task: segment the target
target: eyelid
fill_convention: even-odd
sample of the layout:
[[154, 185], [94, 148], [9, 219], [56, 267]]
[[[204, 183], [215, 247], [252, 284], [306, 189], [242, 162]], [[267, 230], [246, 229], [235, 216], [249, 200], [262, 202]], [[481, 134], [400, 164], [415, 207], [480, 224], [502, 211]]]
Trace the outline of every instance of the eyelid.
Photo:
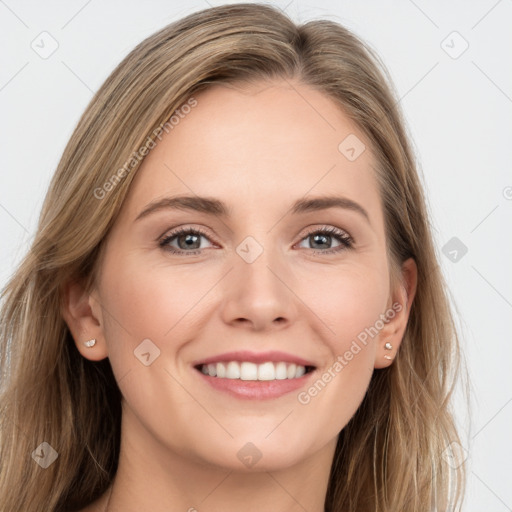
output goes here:
[[191, 232], [202, 236], [206, 238], [211, 242], [220, 245], [216, 240], [214, 236], [201, 227], [196, 227], [192, 223], [191, 225], [177, 226], [179, 227], [169, 229], [162, 235], [157, 238], [157, 242], [162, 246], [166, 241], [182, 234]]
[[326, 224], [318, 224], [312, 226], [314, 227], [309, 227], [305, 228], [306, 232], [302, 232], [302, 236], [301, 241], [305, 237], [312, 234], [319, 232], [327, 231], [335, 234], [342, 235], [346, 235], [347, 237], [352, 239], [351, 235], [345, 230], [332, 225]]

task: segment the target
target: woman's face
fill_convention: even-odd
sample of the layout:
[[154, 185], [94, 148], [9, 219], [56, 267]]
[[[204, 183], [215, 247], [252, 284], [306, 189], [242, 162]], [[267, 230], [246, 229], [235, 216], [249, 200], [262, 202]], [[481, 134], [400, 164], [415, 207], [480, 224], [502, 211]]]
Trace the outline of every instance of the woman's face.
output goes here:
[[[203, 463], [243, 470], [254, 466], [267, 470], [290, 466], [328, 447], [331, 454], [338, 435], [361, 404], [374, 369], [391, 364], [383, 355], [395, 352], [406, 322], [397, 302], [404, 296], [390, 287], [383, 212], [373, 168], [375, 162], [362, 133], [325, 95], [297, 82], [278, 81], [239, 88], [217, 85], [195, 96], [196, 102], [147, 155], [132, 184], [129, 193], [105, 246], [97, 287], [92, 294], [91, 305], [99, 325], [104, 346], [124, 398], [123, 415], [124, 431], [149, 449], [172, 452]], [[390, 353], [383, 344], [391, 339], [394, 347]], [[322, 203], [319, 198], [337, 200], [337, 204]]]

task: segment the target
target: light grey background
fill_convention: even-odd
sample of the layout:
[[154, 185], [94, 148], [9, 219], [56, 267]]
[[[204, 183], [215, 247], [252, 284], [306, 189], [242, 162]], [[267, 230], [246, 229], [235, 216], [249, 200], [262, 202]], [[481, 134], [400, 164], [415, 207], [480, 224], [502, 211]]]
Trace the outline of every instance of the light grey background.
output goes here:
[[[510, 165], [512, 154], [512, 2], [508, 0], [436, 2], [421, 0], [343, 2], [286, 0], [274, 3], [299, 22], [322, 17], [343, 23], [376, 48], [393, 76], [422, 167], [443, 270], [450, 286], [459, 321], [472, 389], [472, 418], [459, 393], [455, 406], [469, 461], [468, 493], [464, 511], [512, 511], [512, 443], [510, 437], [512, 418], [512, 346], [510, 332], [512, 313], [512, 176]], [[0, 176], [0, 286], [4, 285], [28, 247], [35, 231], [43, 196], [70, 134], [93, 94], [117, 64], [140, 41], [167, 24], [187, 14], [223, 2], [119, 1], [80, 0], [47, 2], [0, 0], [0, 30], [3, 36], [0, 72], [0, 89], [2, 158]], [[53, 45], [59, 44], [55, 52], [47, 56]], [[461, 243], [468, 249], [464, 256]]]

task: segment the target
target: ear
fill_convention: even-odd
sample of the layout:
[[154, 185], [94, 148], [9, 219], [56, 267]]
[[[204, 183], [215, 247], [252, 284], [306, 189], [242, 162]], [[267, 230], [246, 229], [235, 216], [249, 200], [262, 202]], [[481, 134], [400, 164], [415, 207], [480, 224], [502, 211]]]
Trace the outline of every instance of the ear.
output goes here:
[[[103, 332], [103, 328], [102, 313], [100, 305], [79, 281], [71, 281], [66, 284], [62, 290], [63, 301], [62, 302], [61, 313], [70, 330], [75, 342], [76, 347], [83, 357], [93, 361], [98, 361], [107, 357], [108, 353]], [[94, 338], [96, 342], [92, 347], [88, 347], [83, 343]]]
[[388, 320], [384, 322], [384, 327], [380, 330], [377, 342], [374, 367], [377, 369], [381, 368], [385, 368], [391, 365], [396, 355], [402, 341], [407, 325], [414, 297], [416, 292], [417, 280], [417, 266], [414, 258], [410, 258], [402, 264], [399, 279], [395, 286], [391, 291], [390, 298], [385, 316]]

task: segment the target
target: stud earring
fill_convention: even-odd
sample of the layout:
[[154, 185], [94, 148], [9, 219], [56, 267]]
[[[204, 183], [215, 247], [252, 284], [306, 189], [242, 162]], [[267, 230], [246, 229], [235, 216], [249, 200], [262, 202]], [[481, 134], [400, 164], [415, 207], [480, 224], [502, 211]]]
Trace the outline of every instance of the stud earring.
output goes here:
[[89, 348], [94, 346], [96, 342], [96, 339], [93, 339], [83, 342], [84, 345]]
[[[393, 347], [391, 343], [390, 342], [386, 342], [384, 346], [386, 350], [392, 350]], [[388, 355], [384, 355], [384, 358], [392, 361], [393, 357]]]

